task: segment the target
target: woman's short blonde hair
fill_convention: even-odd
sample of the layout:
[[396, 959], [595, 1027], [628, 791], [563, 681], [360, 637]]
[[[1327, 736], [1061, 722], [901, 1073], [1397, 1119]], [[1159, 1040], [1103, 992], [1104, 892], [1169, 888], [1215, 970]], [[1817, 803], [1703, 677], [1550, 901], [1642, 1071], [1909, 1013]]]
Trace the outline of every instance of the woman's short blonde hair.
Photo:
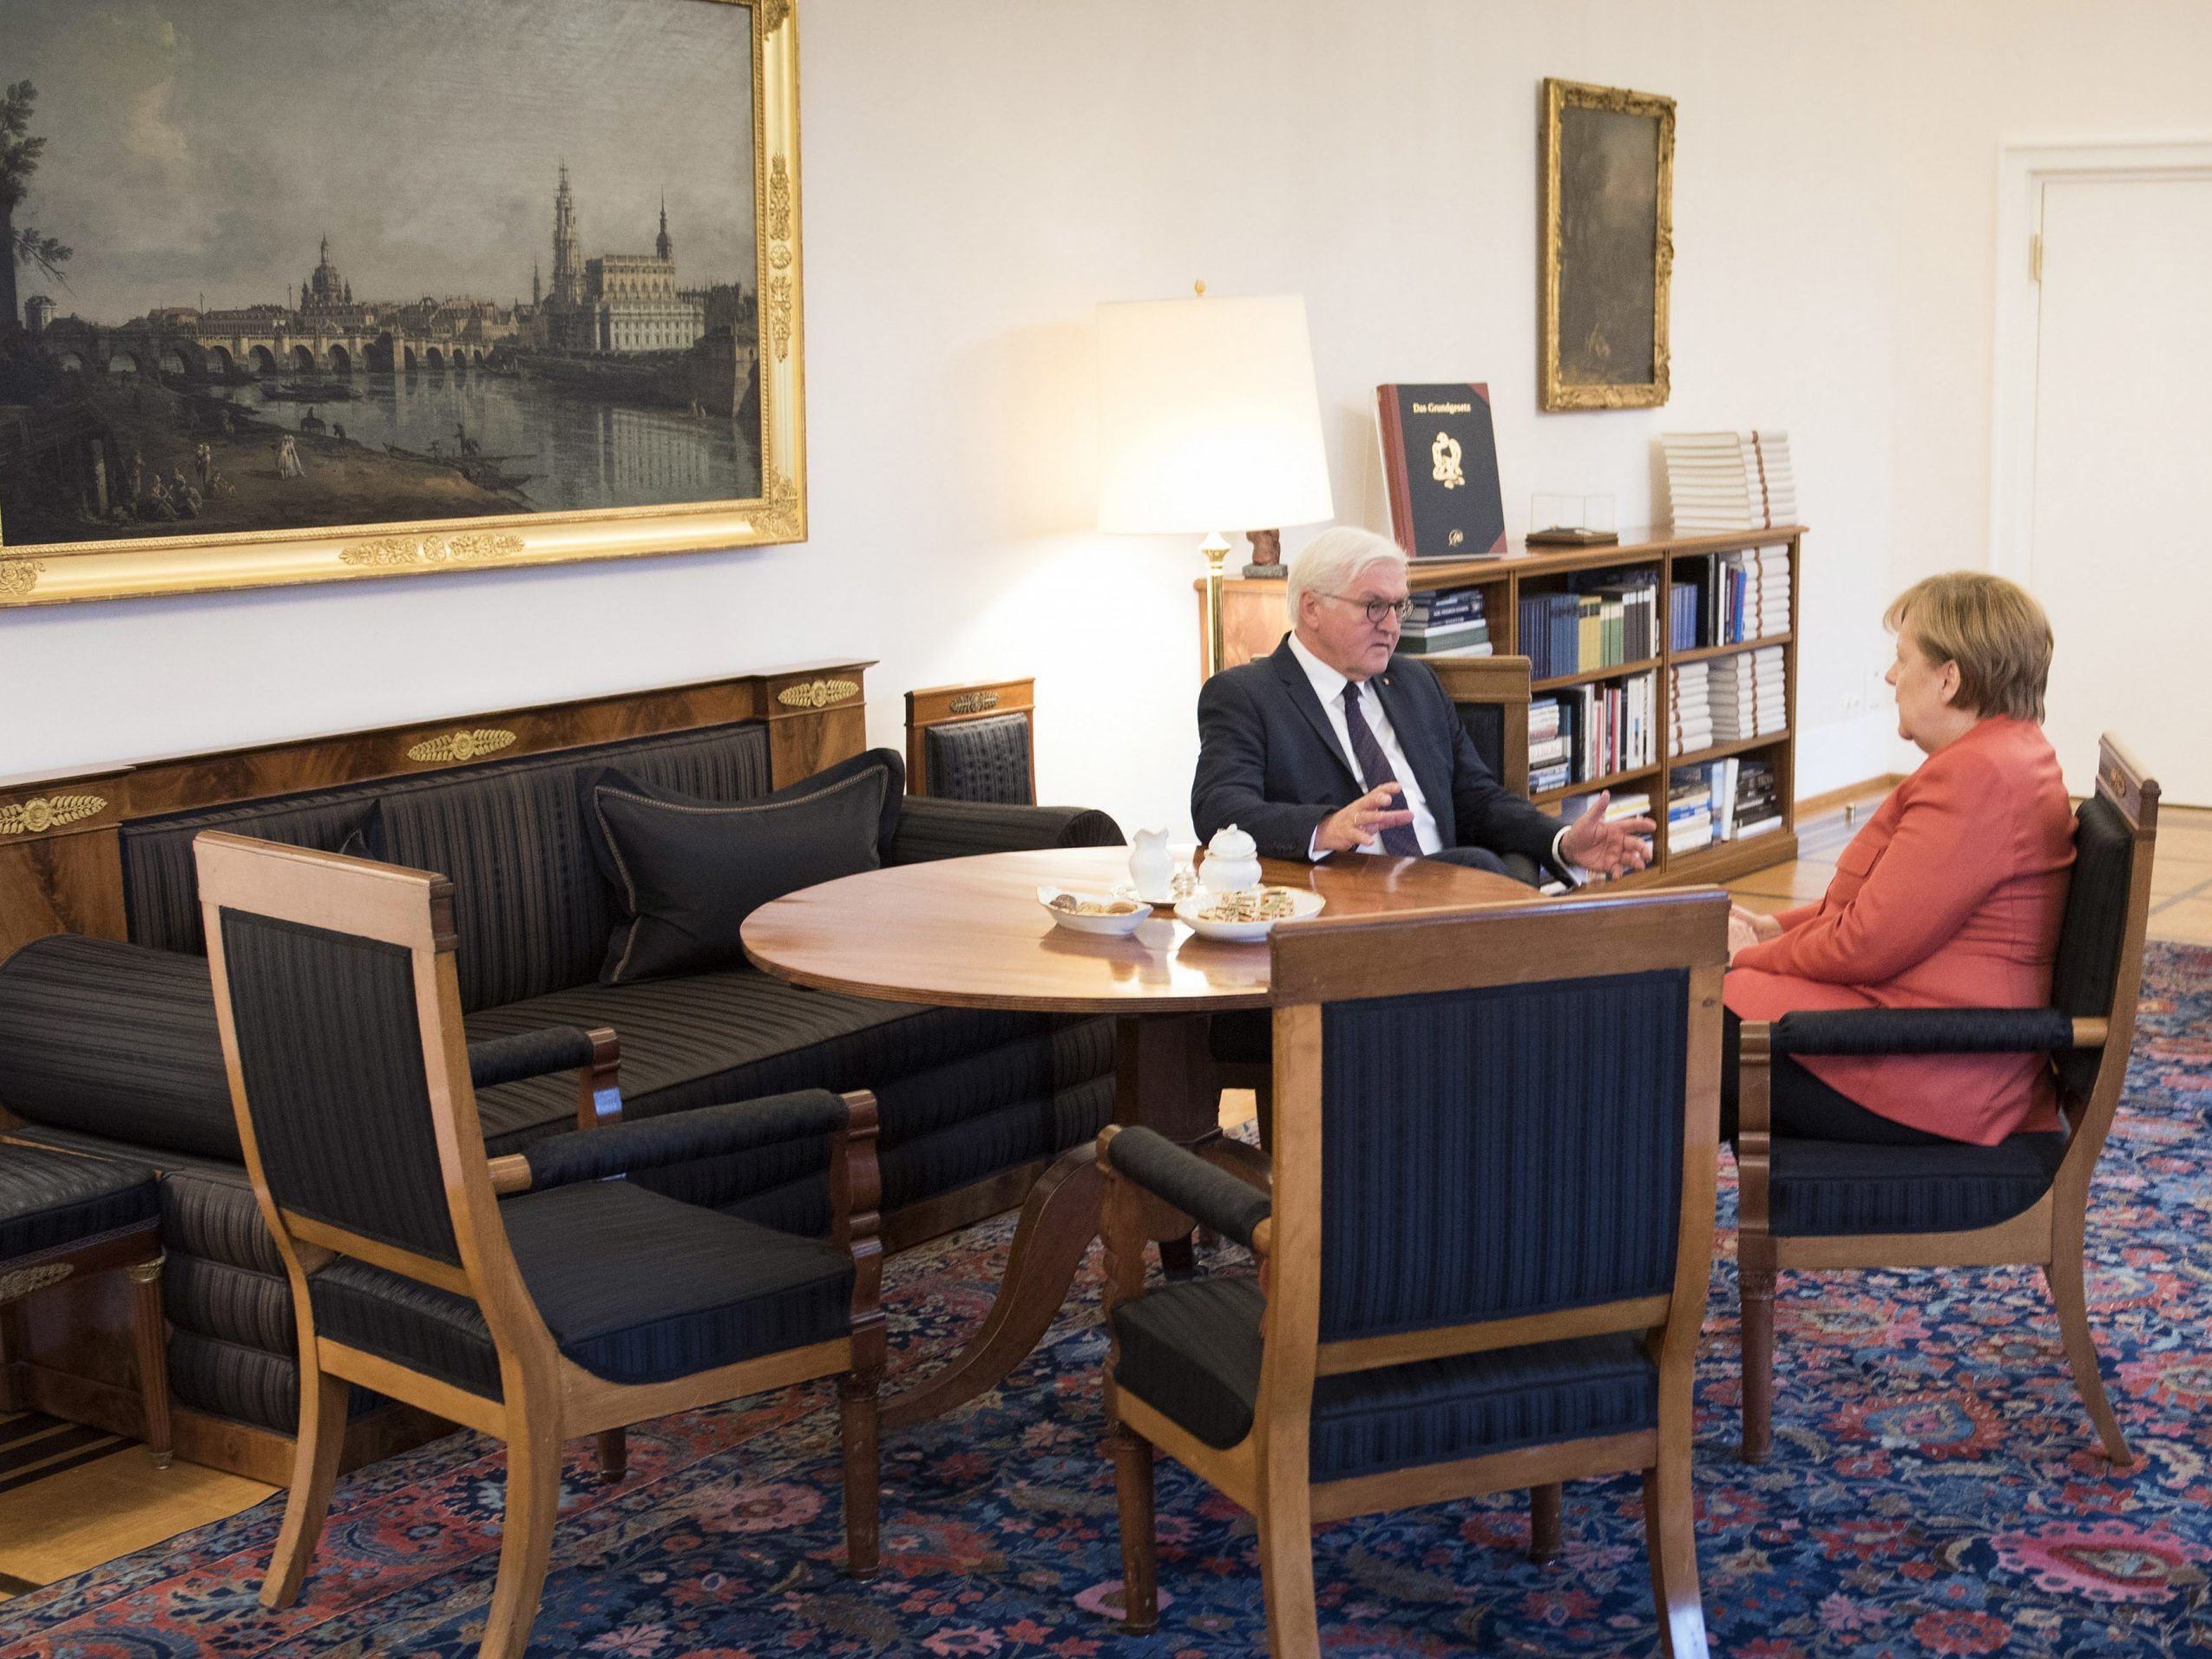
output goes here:
[[1956, 662], [1961, 673], [1957, 705], [1981, 716], [2000, 715], [2040, 722], [2045, 718], [2045, 696], [2054, 641], [2047, 615], [2038, 600], [2014, 582], [1988, 573], [1952, 572], [1927, 578], [1909, 588], [1889, 606], [1883, 620], [1892, 632], [1908, 633], [1930, 662]]

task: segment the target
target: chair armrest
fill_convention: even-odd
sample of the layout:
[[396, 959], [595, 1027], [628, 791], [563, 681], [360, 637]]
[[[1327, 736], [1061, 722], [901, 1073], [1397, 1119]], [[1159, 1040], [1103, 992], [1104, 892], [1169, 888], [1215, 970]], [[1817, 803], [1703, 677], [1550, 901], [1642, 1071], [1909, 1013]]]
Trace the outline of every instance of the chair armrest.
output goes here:
[[1112, 816], [1094, 809], [1062, 806], [1037, 806], [971, 802], [912, 795], [905, 797], [887, 862], [897, 865], [1001, 851], [1125, 844], [1126, 839]]
[[551, 1026], [469, 1043], [469, 1053], [472, 1085], [480, 1090], [561, 1071], [590, 1066], [594, 1060], [594, 1034], [573, 1026]]
[[494, 1190], [502, 1194], [589, 1181], [844, 1131], [853, 1118], [849, 1101], [825, 1090], [813, 1090], [676, 1112], [600, 1128], [568, 1131], [538, 1141], [519, 1154], [491, 1160]]
[[1248, 1184], [1146, 1127], [1134, 1126], [1106, 1132], [1099, 1139], [1100, 1158], [1110, 1170], [1127, 1177], [1152, 1196], [1248, 1249], [1253, 1249], [1255, 1231], [1271, 1216], [1271, 1198]]
[[1928, 1009], [1869, 1009], [1793, 1012], [1771, 1024], [1771, 1052], [1775, 1056], [2002, 1053], [2072, 1048], [2079, 1042], [2102, 1041], [2102, 1033], [2077, 1035], [2077, 1022], [2058, 1010], [2046, 1008]]

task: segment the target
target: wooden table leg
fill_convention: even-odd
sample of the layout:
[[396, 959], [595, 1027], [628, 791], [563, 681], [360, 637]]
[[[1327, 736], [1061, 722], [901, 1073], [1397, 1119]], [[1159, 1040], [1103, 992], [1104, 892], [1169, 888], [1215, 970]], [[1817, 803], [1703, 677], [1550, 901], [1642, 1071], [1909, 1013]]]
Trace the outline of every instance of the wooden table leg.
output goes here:
[[[1024, 1203], [1001, 1289], [978, 1334], [948, 1367], [883, 1404], [882, 1428], [891, 1432], [941, 1415], [976, 1397], [1001, 1381], [1032, 1352], [1064, 1303], [1088, 1245], [1098, 1236], [1103, 1188], [1093, 1145], [1086, 1142], [1063, 1153], [1034, 1186]], [[1144, 1125], [1187, 1145], [1218, 1139], [1218, 1099], [1204, 1014], [1122, 1018], [1117, 1025], [1115, 1122]]]

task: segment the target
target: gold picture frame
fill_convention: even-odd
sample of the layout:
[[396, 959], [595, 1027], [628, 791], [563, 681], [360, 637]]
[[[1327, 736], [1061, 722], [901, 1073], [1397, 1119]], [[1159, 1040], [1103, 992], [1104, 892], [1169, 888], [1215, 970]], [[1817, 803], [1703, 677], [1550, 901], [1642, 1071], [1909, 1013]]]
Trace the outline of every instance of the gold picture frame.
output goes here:
[[[152, 534], [135, 513], [128, 522], [108, 508], [110, 494], [102, 493], [102, 513], [82, 515], [97, 528], [127, 524], [134, 534], [10, 544], [6, 537], [6, 498], [0, 494], [0, 609], [111, 599], [425, 574], [442, 571], [504, 569], [800, 541], [808, 535], [804, 369], [804, 317], [796, 0], [606, 0], [608, 17], [629, 16], [646, 4], [726, 6], [748, 11], [752, 89], [753, 295], [743, 295], [741, 254], [738, 281], [725, 283], [705, 298], [688, 291], [679, 297], [686, 306], [696, 303], [699, 319], [674, 336], [710, 325], [716, 314], [712, 293], [727, 295], [738, 322], [716, 337], [692, 333], [698, 351], [730, 344], [733, 366], [703, 357], [702, 382], [725, 391], [734, 378], [727, 429], [712, 441], [731, 449], [753, 444], [744, 331], [749, 326], [758, 369], [758, 495], [732, 499], [673, 501], [656, 494], [651, 504], [556, 508], [513, 505], [495, 515], [388, 521], [211, 534], [166, 533]], [[0, 480], [11, 459], [19, 466], [39, 433], [20, 408], [0, 408]], [[618, 256], [590, 261], [593, 281], [616, 295], [627, 259], [641, 263], [650, 256]], [[502, 478], [498, 455], [466, 463], [489, 471], [458, 473], [474, 489], [513, 488]], [[668, 243], [666, 195], [664, 191], [659, 252], [673, 297], [678, 267]], [[35, 338], [11, 318], [0, 318], [0, 353]], [[719, 410], [695, 402], [652, 416], [712, 422]], [[568, 0], [580, 31], [597, 25], [596, 0]], [[101, 491], [120, 461], [111, 439], [102, 461]], [[297, 358], [305, 373], [334, 373], [327, 357]], [[255, 428], [257, 437], [277, 439], [272, 452], [291, 446], [279, 428]], [[398, 366], [385, 333], [384, 370], [389, 379]], [[451, 468], [454, 456], [432, 442], [428, 449]], [[87, 332], [120, 336], [124, 331], [79, 325]], [[567, 165], [561, 171], [561, 211], [567, 212]], [[176, 495], [163, 497], [182, 502], [186, 473], [179, 473]], [[279, 356], [278, 376], [292, 371], [292, 358]], [[240, 372], [226, 353], [221, 360], [234, 381]], [[159, 456], [154, 469], [157, 494], [164, 484]], [[304, 328], [302, 310], [288, 313], [296, 331]], [[148, 314], [129, 326], [152, 326], [160, 320]], [[745, 482], [752, 482], [750, 454], [741, 469]], [[285, 477], [280, 454], [270, 476]], [[369, 10], [398, 0], [363, 0]], [[216, 431], [220, 437], [228, 416], [217, 413]], [[358, 405], [326, 404], [330, 415]], [[326, 246], [323, 267], [336, 276]], [[415, 357], [409, 355], [407, 379], [413, 380]], [[141, 489], [134, 463], [129, 489]], [[301, 284], [300, 303], [305, 305], [309, 285]], [[535, 292], [530, 311], [542, 315]], [[385, 445], [393, 457], [411, 453]], [[601, 204], [602, 225], [614, 215]], [[602, 232], [617, 246], [619, 232]], [[414, 451], [414, 463], [426, 465], [426, 457]], [[607, 420], [620, 418], [610, 403]], [[518, 301], [511, 315], [523, 316]], [[273, 331], [281, 349], [283, 331]], [[336, 441], [347, 442], [341, 426]]]
[[1676, 104], [1663, 95], [1548, 78], [1544, 81], [1540, 138], [1539, 407], [1546, 410], [1662, 406], [1670, 394], [1669, 292], [1672, 259], [1671, 196]]

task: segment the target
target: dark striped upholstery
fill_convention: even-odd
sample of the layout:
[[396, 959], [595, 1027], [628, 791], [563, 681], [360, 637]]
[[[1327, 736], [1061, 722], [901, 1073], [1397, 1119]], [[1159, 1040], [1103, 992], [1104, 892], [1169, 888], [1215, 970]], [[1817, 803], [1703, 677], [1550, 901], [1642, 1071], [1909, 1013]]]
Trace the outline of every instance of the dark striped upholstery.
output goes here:
[[1034, 803], [1034, 790], [1029, 765], [1030, 718], [1025, 711], [929, 726], [924, 731], [927, 792], [930, 797], [977, 802], [1024, 804]]
[[2019, 1133], [1992, 1147], [1966, 1144], [1894, 1146], [1776, 1138], [1770, 1159], [1769, 1231], [1776, 1236], [1898, 1233], [1963, 1229], [1993, 1224], [2031, 1208], [2049, 1186], [2066, 1149], [2064, 1135]]
[[1502, 705], [1493, 704], [1454, 703], [1454, 709], [1477, 753], [1493, 777], [1503, 778], [1505, 771], [1505, 713]]
[[[2092, 795], [2077, 810], [2074, 862], [2053, 969], [2052, 1007], [2068, 1017], [2104, 1017], [2110, 1013], [2118, 973], [2132, 874], [2134, 838], [2122, 813], [2103, 797]], [[2058, 1074], [2063, 1087], [2073, 1095], [2085, 1095], [2094, 1084], [2098, 1061], [2097, 1051], [2067, 1051], [2058, 1055]]]
[[154, 1222], [159, 1211], [154, 1170], [142, 1165], [11, 1144], [0, 1144], [0, 1269], [13, 1260], [87, 1243], [104, 1235]]
[[947, 800], [924, 796], [909, 796], [887, 863], [905, 864], [1001, 851], [1125, 844], [1125, 838], [1112, 816], [1093, 809], [1025, 806]]
[[62, 934], [31, 941], [0, 964], [0, 1105], [32, 1121], [217, 1157], [242, 1158], [217, 1027], [207, 960], [201, 957], [148, 950], [119, 941]]
[[1679, 1202], [1687, 978], [1677, 972], [1327, 1005], [1324, 1018], [1322, 1339], [1361, 1336], [1547, 1311], [1663, 1292], [1671, 1284]]
[[1211, 1227], [1236, 1243], [1250, 1249], [1257, 1223], [1271, 1213], [1271, 1198], [1249, 1183], [1204, 1160], [1184, 1155], [1184, 1149], [1155, 1131], [1140, 1125], [1125, 1128], [1106, 1144], [1106, 1157], [1113, 1167], [1204, 1226]]
[[[625, 1182], [594, 1182], [520, 1196], [501, 1204], [501, 1215], [525, 1283], [561, 1352], [596, 1376], [628, 1385], [656, 1382], [843, 1335], [850, 1329], [850, 1257], [829, 1247], [678, 1203]], [[312, 1275], [310, 1287], [318, 1331], [489, 1398], [501, 1395], [497, 1356], [480, 1313], [472, 1302], [356, 1262], [342, 1259]]]
[[122, 829], [126, 908], [133, 941], [194, 954], [203, 950], [191, 839], [205, 828], [332, 849], [373, 814], [383, 858], [446, 875], [456, 882], [456, 960], [464, 1009], [497, 1006], [594, 978], [616, 915], [611, 893], [597, 874], [576, 782], [581, 773], [615, 764], [636, 783], [717, 802], [754, 799], [768, 792], [769, 769], [765, 726], [746, 722], [584, 747], [202, 811], [139, 820]]
[[242, 1087], [265, 1176], [279, 1206], [393, 1245], [456, 1264], [459, 1259], [436, 1144], [409, 950], [402, 947], [226, 908], [222, 914], [222, 937]]
[[[1500, 1350], [1316, 1380], [1308, 1465], [1314, 1480], [1350, 1478], [1575, 1439], [1651, 1428], [1657, 1422], [1657, 1372], [1636, 1334], [1625, 1334]], [[1252, 1426], [1260, 1376], [1262, 1295], [1249, 1279], [1204, 1279], [1161, 1288], [1116, 1308], [1113, 1320], [1120, 1350], [1115, 1383], [1165, 1412], [1205, 1444], [1224, 1449], [1242, 1440]]]

